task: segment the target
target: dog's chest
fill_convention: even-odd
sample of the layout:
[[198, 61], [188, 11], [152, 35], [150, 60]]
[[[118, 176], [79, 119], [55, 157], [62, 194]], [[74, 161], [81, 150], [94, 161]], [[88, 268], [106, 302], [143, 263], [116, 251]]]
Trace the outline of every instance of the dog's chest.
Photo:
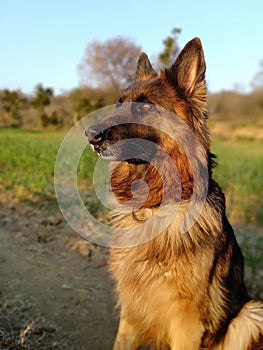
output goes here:
[[113, 274], [117, 282], [117, 289], [120, 299], [121, 305], [132, 309], [134, 314], [138, 315], [142, 313], [142, 309], [147, 313], [158, 313], [158, 309], [163, 315], [165, 309], [169, 310], [171, 306], [182, 302], [182, 300], [189, 300], [190, 303], [198, 302], [201, 291], [205, 288], [204, 277], [204, 270], [200, 274], [201, 270], [200, 262], [196, 265], [186, 257], [182, 257], [172, 262], [167, 261], [149, 260], [132, 263], [130, 259], [124, 259], [115, 261]]
[[147, 339], [155, 338], [157, 333], [162, 339], [168, 339], [172, 329], [180, 329], [185, 326], [194, 322], [196, 330], [200, 328], [200, 323], [199, 310], [197, 316], [196, 314], [199, 309], [199, 303], [202, 298], [200, 296], [201, 287], [197, 278], [191, 273], [191, 277], [184, 274], [176, 264], [170, 266], [164, 262], [154, 262], [145, 261], [132, 268], [129, 273], [126, 269], [126, 277], [118, 280], [117, 286], [122, 313], [122, 317], [127, 317], [134, 325], [138, 324], [143, 334], [147, 334]]

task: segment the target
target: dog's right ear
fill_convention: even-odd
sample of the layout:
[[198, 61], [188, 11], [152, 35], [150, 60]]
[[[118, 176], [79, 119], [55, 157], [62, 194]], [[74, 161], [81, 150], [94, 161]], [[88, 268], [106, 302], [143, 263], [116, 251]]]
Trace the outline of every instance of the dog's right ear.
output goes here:
[[157, 76], [157, 73], [153, 68], [151, 64], [147, 55], [143, 52], [142, 52], [139, 57], [137, 65], [137, 67], [135, 75], [135, 81], [141, 81], [150, 79]]

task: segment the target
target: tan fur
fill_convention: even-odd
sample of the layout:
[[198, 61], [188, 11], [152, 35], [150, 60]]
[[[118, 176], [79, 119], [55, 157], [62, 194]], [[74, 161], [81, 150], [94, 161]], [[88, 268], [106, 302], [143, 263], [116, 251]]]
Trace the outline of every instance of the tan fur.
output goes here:
[[[228, 328], [228, 331], [223, 340], [216, 346], [211, 350], [228, 350], [232, 349], [245, 350], [254, 350], [253, 343], [254, 345], [259, 338], [260, 334], [263, 334], [263, 307], [261, 302], [251, 301], [245, 304], [236, 318], [232, 320], [232, 321]], [[255, 349], [263, 349], [263, 346], [261, 342], [261, 346], [257, 347], [255, 345]]]
[[[123, 329], [122, 323], [128, 324], [139, 332], [140, 346], [153, 338], [157, 338], [155, 345], [159, 348], [170, 345], [171, 349], [198, 349], [203, 331], [200, 319], [203, 307], [208, 301], [204, 300], [207, 287], [206, 283], [212, 260], [213, 249], [211, 244], [211, 251], [201, 252], [202, 241], [212, 240], [210, 236], [200, 235], [200, 232], [216, 232], [220, 229], [216, 219], [216, 212], [206, 203], [203, 213], [196, 224], [186, 233], [180, 233], [180, 229], [186, 213], [189, 206], [185, 205], [178, 209], [174, 219], [166, 230], [149, 242], [129, 249], [111, 249], [110, 266], [113, 276], [118, 282], [117, 286], [118, 302], [122, 308], [121, 321], [121, 329]], [[130, 214], [126, 213], [122, 214], [118, 212], [113, 221], [114, 227], [130, 227], [132, 234], [127, 233], [128, 237], [137, 236], [133, 230], [134, 227], [143, 227], [140, 233], [144, 238], [143, 224], [136, 223]], [[218, 291], [213, 303], [210, 307], [210, 315], [215, 325], [217, 322], [217, 309], [221, 309], [224, 304], [224, 300]], [[114, 239], [114, 245], [120, 245], [120, 241], [125, 241], [125, 235]], [[166, 216], [175, 209], [171, 206], [164, 208]], [[198, 250], [191, 253], [194, 244]], [[155, 228], [149, 226], [146, 233]], [[116, 341], [120, 343], [119, 334]], [[158, 220], [153, 223], [158, 226]], [[123, 343], [121, 349], [126, 349]], [[159, 215], [157, 211], [152, 215]], [[159, 219], [162, 220], [162, 214]]]
[[[158, 350], [263, 350], [263, 303], [250, 301], [243, 280], [243, 258], [230, 225], [225, 215], [225, 199], [221, 189], [212, 178], [213, 157], [210, 152], [210, 139], [206, 123], [207, 113], [207, 96], [205, 78], [205, 60], [200, 40], [196, 38], [187, 44], [171, 67], [157, 75], [145, 54], [141, 54], [135, 76], [136, 83], [126, 90], [120, 99], [118, 110], [101, 122], [90, 127], [87, 134], [91, 143], [100, 155], [107, 155], [107, 146], [111, 145], [112, 159], [110, 181], [113, 194], [122, 206], [111, 213], [112, 235], [110, 257], [110, 270], [116, 283], [117, 306], [120, 310], [120, 323], [113, 350], [135, 350], [146, 344]], [[118, 142], [130, 138], [150, 140], [158, 145], [150, 161], [139, 161], [140, 157], [124, 159], [119, 156], [122, 150], [117, 146]], [[145, 113], [133, 108], [139, 101], [148, 108]]]
[[[121, 309], [121, 317], [119, 329], [115, 344], [114, 350], [136, 350], [142, 345], [156, 338], [154, 345], [156, 349], [189, 350], [198, 350], [203, 330], [200, 318], [205, 316], [211, 320], [211, 328], [217, 328], [219, 320], [218, 315], [222, 314], [224, 305], [224, 297], [217, 284], [211, 286], [211, 297], [213, 302], [208, 308], [210, 314], [202, 314], [209, 301], [205, 299], [207, 275], [211, 267], [213, 249], [204, 253], [196, 251], [192, 254], [188, 252], [193, 245], [202, 246], [202, 239], [206, 240], [210, 237], [200, 237], [200, 232], [208, 231], [216, 232], [220, 229], [217, 222], [215, 210], [206, 203], [203, 213], [194, 227], [186, 234], [179, 234], [184, 215], [187, 208], [181, 208], [168, 228], [153, 240], [142, 245], [126, 249], [111, 249], [110, 268], [114, 278], [118, 281], [116, 290], [118, 297], [118, 305]], [[206, 349], [215, 350], [253, 350], [252, 345], [263, 332], [263, 303], [251, 301], [244, 306], [238, 315], [230, 324], [226, 335], [220, 343]], [[118, 227], [130, 227], [133, 236], [133, 229], [144, 225], [135, 221], [130, 213], [116, 212], [113, 216], [113, 226]], [[125, 236], [115, 238], [114, 244], [119, 245], [122, 240], [126, 246]], [[147, 218], [149, 214], [146, 208], [138, 214], [143, 218]], [[171, 211], [173, 206], [166, 208], [167, 212]]]

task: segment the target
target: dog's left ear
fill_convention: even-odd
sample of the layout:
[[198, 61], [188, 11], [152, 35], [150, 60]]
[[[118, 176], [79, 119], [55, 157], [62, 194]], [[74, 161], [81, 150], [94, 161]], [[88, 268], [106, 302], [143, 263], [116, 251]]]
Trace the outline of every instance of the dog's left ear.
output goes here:
[[137, 67], [135, 75], [135, 81], [141, 81], [150, 79], [157, 76], [157, 73], [153, 68], [151, 64], [147, 55], [143, 52], [142, 52], [139, 57], [137, 65]]
[[181, 52], [173, 65], [169, 68], [164, 71], [168, 80], [178, 91], [181, 95], [182, 94], [187, 97], [192, 97], [197, 94], [199, 98], [200, 97], [206, 94], [206, 90], [205, 75], [206, 67], [205, 63], [204, 54], [201, 42], [199, 38], [194, 38], [185, 46]]

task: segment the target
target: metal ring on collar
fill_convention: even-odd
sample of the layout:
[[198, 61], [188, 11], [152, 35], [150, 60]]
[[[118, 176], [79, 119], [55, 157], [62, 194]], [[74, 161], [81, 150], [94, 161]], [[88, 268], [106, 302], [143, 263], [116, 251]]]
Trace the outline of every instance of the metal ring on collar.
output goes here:
[[[135, 221], [139, 223], [142, 223], [146, 221], [151, 218], [153, 213], [152, 209], [147, 209], [150, 211], [148, 216], [145, 218], [139, 218], [136, 214], [136, 210], [137, 209], [133, 208], [131, 214], [131, 215], [134, 220]], [[137, 210], [140, 211], [140, 209]], [[146, 210], [145, 208], [144, 210]]]

